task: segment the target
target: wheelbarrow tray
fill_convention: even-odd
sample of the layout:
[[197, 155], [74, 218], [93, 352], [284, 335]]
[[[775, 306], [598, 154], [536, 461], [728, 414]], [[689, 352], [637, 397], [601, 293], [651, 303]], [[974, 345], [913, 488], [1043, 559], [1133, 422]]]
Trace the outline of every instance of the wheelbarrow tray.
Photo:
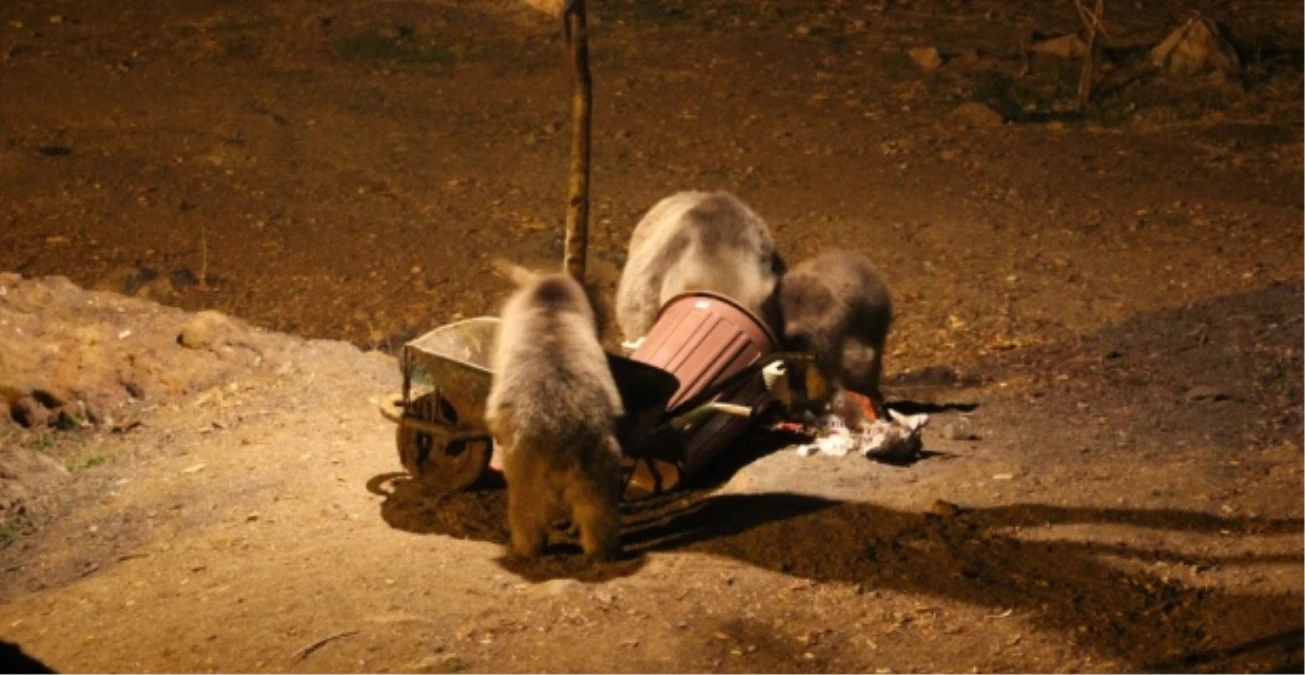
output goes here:
[[[438, 390], [455, 410], [462, 426], [484, 429], [484, 413], [493, 378], [490, 361], [499, 321], [496, 317], [476, 317], [437, 328], [405, 344], [402, 359], [406, 379], [420, 391]], [[667, 404], [680, 387], [675, 376], [655, 367], [621, 356], [607, 353], [608, 363], [627, 414], [618, 422], [617, 437], [623, 441], [640, 438], [665, 421]]]
[[437, 389], [456, 411], [458, 420], [462, 426], [483, 429], [485, 408], [492, 383], [491, 358], [499, 321], [496, 317], [477, 317], [449, 324], [433, 330], [405, 344], [402, 351], [401, 364], [405, 377], [405, 398], [411, 400], [408, 389], [412, 384], [426, 391]]

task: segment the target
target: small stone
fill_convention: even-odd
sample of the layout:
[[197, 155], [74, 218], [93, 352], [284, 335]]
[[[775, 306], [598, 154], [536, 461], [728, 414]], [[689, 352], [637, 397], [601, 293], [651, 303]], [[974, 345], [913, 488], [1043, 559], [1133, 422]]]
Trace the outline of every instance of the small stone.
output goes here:
[[960, 105], [953, 111], [952, 115], [975, 126], [999, 126], [1007, 120], [1000, 112], [985, 104], [972, 101]]
[[544, 582], [535, 587], [537, 591], [543, 594], [553, 596], [560, 596], [583, 590], [584, 585], [580, 582], [574, 579], [567, 579], [556, 579]]
[[955, 421], [945, 424], [942, 430], [942, 437], [947, 440], [952, 441], [960, 441], [973, 440], [975, 437], [970, 430], [970, 421], [964, 417]]
[[1029, 51], [1055, 56], [1068, 59], [1079, 58], [1086, 54], [1088, 48], [1086, 42], [1076, 34], [1072, 33], [1034, 43], [1029, 47]]
[[908, 50], [909, 57], [920, 67], [925, 70], [935, 70], [943, 65], [944, 60], [940, 52], [935, 47], [916, 47]]
[[197, 473], [205, 469], [207, 465], [203, 463], [198, 463], [185, 468], [182, 471], [183, 474], [192, 474]]
[[929, 509], [929, 513], [944, 518], [952, 518], [960, 514], [962, 510], [959, 506], [953, 503], [941, 500], [935, 500]]

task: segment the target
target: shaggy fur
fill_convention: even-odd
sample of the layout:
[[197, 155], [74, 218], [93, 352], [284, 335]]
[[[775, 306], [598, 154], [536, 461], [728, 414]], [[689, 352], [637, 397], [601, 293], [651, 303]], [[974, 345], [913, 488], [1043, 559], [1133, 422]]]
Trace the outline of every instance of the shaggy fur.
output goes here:
[[773, 325], [775, 311], [770, 302], [778, 275], [783, 272], [783, 264], [776, 252], [769, 229], [761, 218], [734, 196], [724, 192], [680, 192], [658, 202], [638, 223], [631, 238], [628, 258], [617, 288], [615, 313], [624, 340], [633, 341], [647, 334], [664, 304], [679, 293], [703, 290], [722, 294], [740, 303]]
[[614, 558], [620, 549], [621, 451], [613, 432], [615, 420], [623, 414], [620, 397], [598, 338], [594, 313], [580, 284], [563, 274], [539, 275], [514, 267], [510, 273], [519, 286], [504, 307], [492, 360], [493, 378], [485, 420], [502, 453], [503, 472], [507, 483], [511, 555], [533, 558], [543, 551], [552, 524], [567, 518], [578, 527], [584, 553], [595, 558]]
[[883, 349], [892, 319], [892, 307], [888, 289], [873, 264], [864, 256], [849, 252], [835, 251], [824, 253], [796, 266], [782, 277], [777, 294], [783, 319], [783, 337], [786, 348], [811, 352], [816, 358], [817, 367], [832, 387], [836, 400], [843, 400], [838, 391], [845, 388], [869, 396], [881, 411], [883, 400], [879, 385], [882, 369]]

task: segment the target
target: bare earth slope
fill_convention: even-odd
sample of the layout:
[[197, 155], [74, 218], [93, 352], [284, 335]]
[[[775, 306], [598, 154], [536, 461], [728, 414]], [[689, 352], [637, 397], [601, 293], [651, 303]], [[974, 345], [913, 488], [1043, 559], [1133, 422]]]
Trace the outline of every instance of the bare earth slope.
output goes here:
[[[279, 364], [236, 366], [195, 393], [165, 397], [137, 413], [139, 424], [121, 432], [63, 431], [44, 454], [106, 459], [63, 483], [55, 503], [31, 514], [36, 526], [3, 551], [2, 634], [62, 671], [839, 671], [1263, 670], [1300, 664], [1301, 566], [1300, 287], [1279, 286], [1116, 326], [1078, 341], [983, 364], [964, 387], [941, 376], [897, 379], [898, 403], [939, 410], [927, 441], [928, 457], [908, 467], [776, 452], [733, 471], [760, 441], [743, 442], [718, 466], [719, 485], [628, 510], [626, 540], [635, 556], [606, 568], [584, 565], [565, 545], [542, 564], [504, 564], [504, 492], [492, 488], [440, 498], [421, 494], [398, 473], [391, 428], [376, 412], [374, 397], [398, 387], [394, 360], [340, 343], [305, 342], [241, 327], [234, 337], [278, 357]], [[43, 317], [70, 327], [84, 322], [88, 297], [114, 306], [123, 326], [162, 337], [186, 327], [192, 317], [145, 302], [83, 292], [64, 283], [9, 280], [6, 298], [25, 297], [40, 283], [58, 288]], [[947, 440], [936, 433], [971, 407], [968, 440]], [[28, 433], [11, 432], [4, 453], [32, 452]], [[65, 344], [71, 335], [50, 333], [50, 344]]]

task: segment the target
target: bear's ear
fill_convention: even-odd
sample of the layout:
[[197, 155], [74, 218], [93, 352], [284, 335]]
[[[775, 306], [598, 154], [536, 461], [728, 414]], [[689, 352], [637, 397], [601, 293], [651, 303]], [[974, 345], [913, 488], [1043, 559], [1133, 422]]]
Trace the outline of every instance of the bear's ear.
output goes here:
[[782, 255], [777, 251], [773, 251], [771, 254], [770, 263], [771, 271], [779, 278], [788, 272], [788, 266]]
[[497, 273], [511, 281], [519, 287], [523, 287], [532, 283], [539, 278], [539, 274], [501, 258], [496, 258], [491, 262], [492, 266]]
[[835, 299], [830, 288], [819, 279], [808, 273], [801, 270], [795, 272], [791, 272], [781, 277], [779, 293], [786, 313], [796, 313], [800, 311], [805, 314], [819, 311], [827, 307]]

